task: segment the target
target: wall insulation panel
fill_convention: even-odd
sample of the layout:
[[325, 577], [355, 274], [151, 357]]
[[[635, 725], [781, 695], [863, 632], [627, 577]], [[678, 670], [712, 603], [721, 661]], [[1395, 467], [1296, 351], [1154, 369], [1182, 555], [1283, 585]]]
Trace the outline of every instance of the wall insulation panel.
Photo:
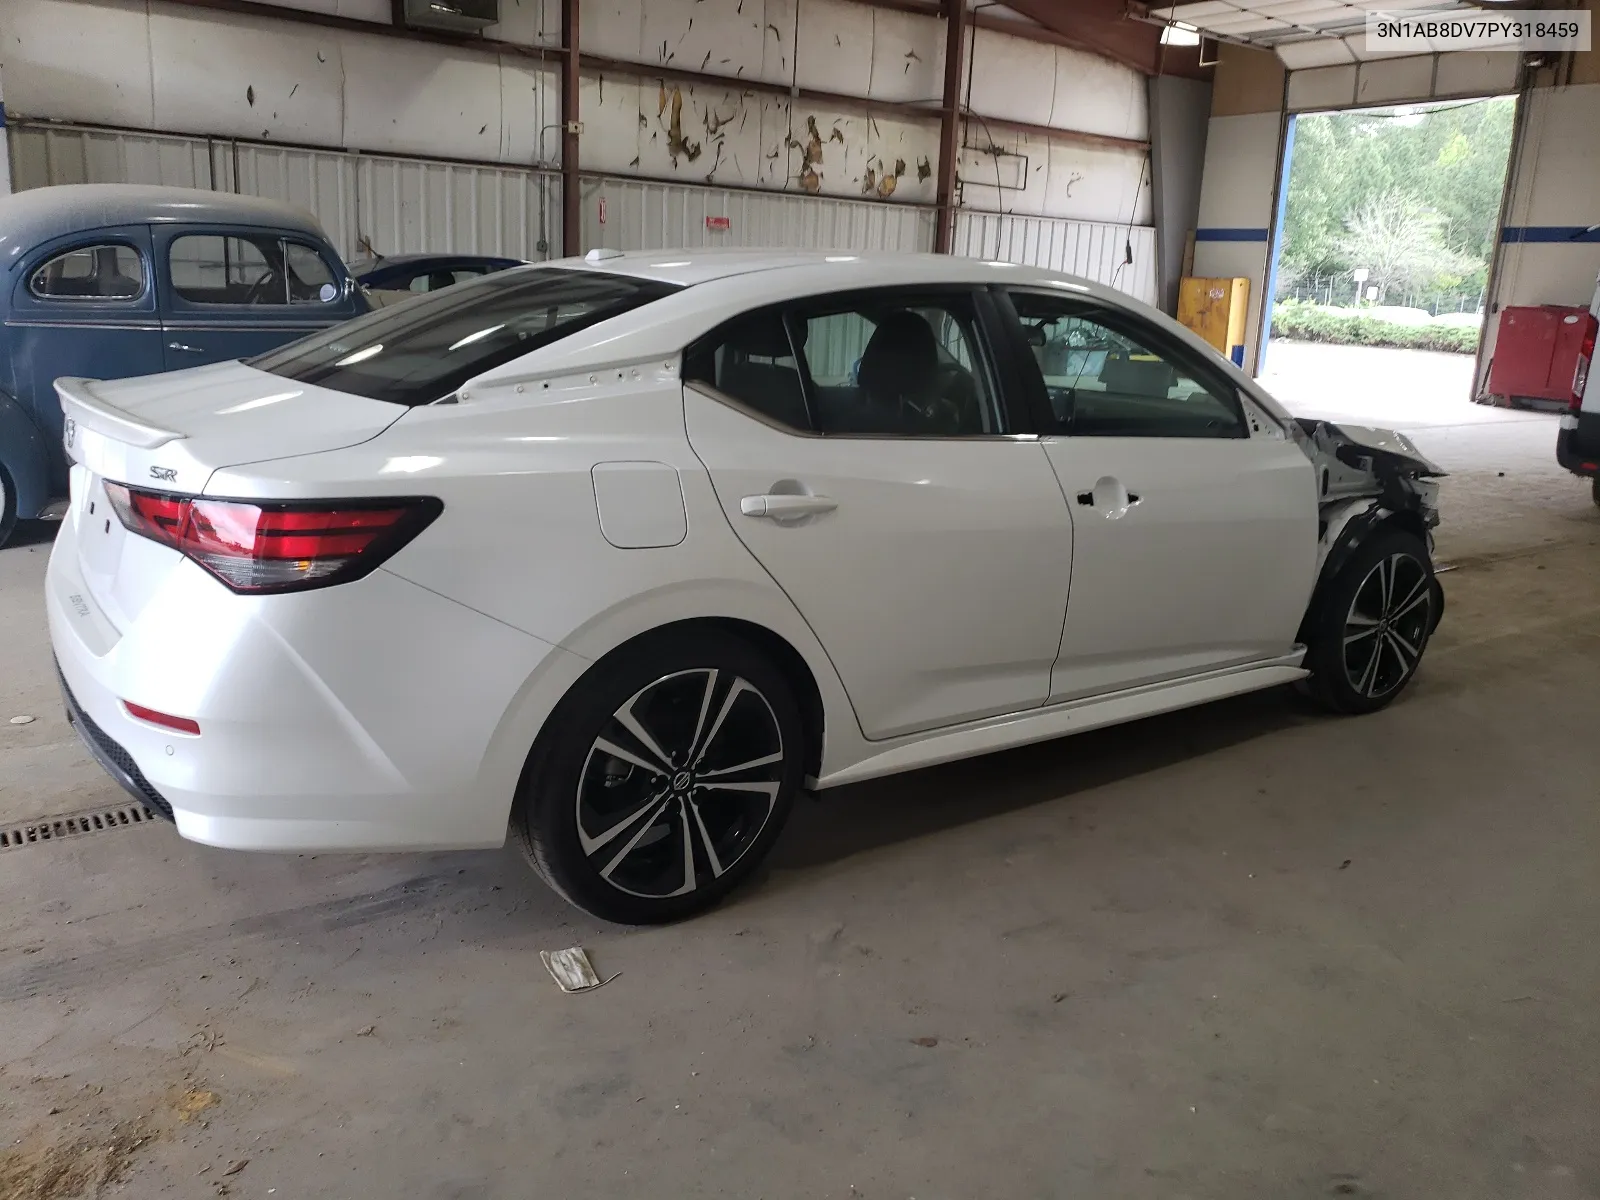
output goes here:
[[406, 154], [531, 165], [558, 157], [559, 137], [547, 138], [550, 159], [540, 159], [541, 134], [557, 120], [557, 76], [553, 66], [497, 52], [491, 40], [480, 49], [463, 49], [256, 17], [131, 0], [3, 0], [0, 4], [0, 42], [9, 49], [5, 60], [7, 109], [16, 116]]
[[691, 85], [675, 81], [604, 74], [580, 79], [580, 109], [585, 126], [582, 150], [584, 170], [611, 175], [637, 174], [660, 178], [680, 177], [687, 183], [769, 188], [848, 198], [868, 197], [932, 203], [936, 187], [932, 165], [938, 149], [938, 123], [818, 108], [800, 101], [716, 85]]
[[[954, 252], [963, 256], [1011, 262], [1065, 272], [1111, 286], [1147, 304], [1158, 304], [1154, 228], [1030, 217], [958, 212], [954, 229]], [[1127, 247], [1132, 246], [1133, 263], [1126, 263]]]
[[1146, 151], [1089, 145], [1078, 141], [990, 128], [980, 121], [967, 121], [958, 154], [958, 174], [961, 204], [974, 209], [1085, 220], [1149, 225], [1152, 219], [1152, 184]]

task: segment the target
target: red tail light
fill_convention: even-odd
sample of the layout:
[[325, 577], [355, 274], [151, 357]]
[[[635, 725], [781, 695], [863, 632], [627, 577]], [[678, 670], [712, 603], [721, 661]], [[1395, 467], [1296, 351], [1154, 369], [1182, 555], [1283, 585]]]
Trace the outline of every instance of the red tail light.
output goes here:
[[1587, 328], [1575, 366], [1568, 411], [1575, 413], [1581, 409], [1589, 370], [1596, 345], [1597, 321], [1591, 315], [1587, 320]]
[[432, 498], [387, 498], [378, 500], [283, 503], [222, 500], [143, 491], [107, 481], [104, 488], [123, 525], [132, 532], [173, 547], [218, 578], [234, 592], [257, 594], [296, 591], [346, 582], [365, 576], [409, 542], [442, 511], [442, 502]]

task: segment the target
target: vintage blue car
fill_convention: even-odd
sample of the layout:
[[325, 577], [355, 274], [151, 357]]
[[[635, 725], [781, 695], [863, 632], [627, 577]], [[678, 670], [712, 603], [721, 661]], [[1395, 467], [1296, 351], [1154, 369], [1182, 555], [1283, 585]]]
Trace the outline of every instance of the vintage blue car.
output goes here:
[[368, 310], [368, 304], [313, 216], [286, 204], [226, 193], [132, 185], [69, 185], [29, 190], [0, 198], [0, 546], [18, 520], [41, 516], [67, 488], [67, 465], [62, 443], [62, 415], [52, 382], [63, 375], [115, 380], [251, 356]]

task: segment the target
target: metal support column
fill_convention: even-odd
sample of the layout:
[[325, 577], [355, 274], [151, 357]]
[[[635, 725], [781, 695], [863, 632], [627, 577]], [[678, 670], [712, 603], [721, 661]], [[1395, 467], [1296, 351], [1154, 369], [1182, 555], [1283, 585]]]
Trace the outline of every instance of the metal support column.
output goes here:
[[957, 161], [961, 123], [960, 101], [968, 14], [965, 0], [945, 0], [946, 44], [936, 201], [937, 213], [935, 250], [939, 253], [950, 253], [952, 248], [956, 198]]
[[563, 54], [561, 69], [560, 118], [562, 123], [561, 156], [563, 235], [563, 251], [566, 256], [581, 254], [582, 228], [579, 143], [581, 131], [579, 77], [580, 56], [579, 41], [579, 0], [561, 0]]

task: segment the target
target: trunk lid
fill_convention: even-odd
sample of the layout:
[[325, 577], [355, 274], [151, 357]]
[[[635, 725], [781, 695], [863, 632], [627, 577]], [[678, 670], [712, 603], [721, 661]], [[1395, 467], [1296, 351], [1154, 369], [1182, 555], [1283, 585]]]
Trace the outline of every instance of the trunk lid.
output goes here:
[[106, 480], [148, 490], [199, 495], [218, 469], [348, 447], [375, 438], [407, 412], [407, 407], [283, 379], [235, 362], [112, 383], [65, 377], [54, 384], [63, 406], [65, 447], [73, 462], [71, 507], [67, 516], [77, 532], [78, 565], [91, 599], [119, 632], [134, 619], [182, 558], [175, 550], [124, 530], [105, 493]]

